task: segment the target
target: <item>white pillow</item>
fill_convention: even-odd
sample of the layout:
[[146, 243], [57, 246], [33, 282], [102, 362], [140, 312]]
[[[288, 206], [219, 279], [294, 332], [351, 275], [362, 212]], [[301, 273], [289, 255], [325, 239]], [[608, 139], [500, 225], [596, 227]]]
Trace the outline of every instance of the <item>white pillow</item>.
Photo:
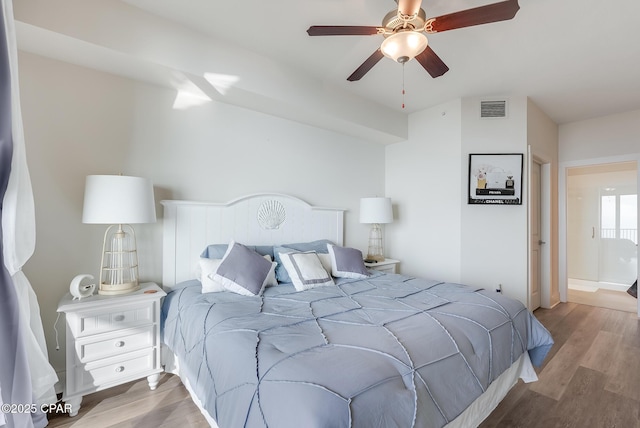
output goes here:
[[318, 258], [319, 258], [321, 263], [325, 270], [329, 273], [331, 273], [332, 269], [332, 264], [330, 255], [326, 253], [317, 253]]
[[303, 291], [317, 287], [335, 285], [331, 276], [323, 266], [316, 252], [312, 251], [310, 252], [297, 252], [279, 253], [282, 262], [297, 291]]
[[216, 259], [200, 258], [199, 262], [200, 272], [200, 279], [202, 286], [202, 293], [217, 292], [225, 291], [223, 284], [213, 279], [212, 278], [216, 271], [222, 260], [220, 259]]

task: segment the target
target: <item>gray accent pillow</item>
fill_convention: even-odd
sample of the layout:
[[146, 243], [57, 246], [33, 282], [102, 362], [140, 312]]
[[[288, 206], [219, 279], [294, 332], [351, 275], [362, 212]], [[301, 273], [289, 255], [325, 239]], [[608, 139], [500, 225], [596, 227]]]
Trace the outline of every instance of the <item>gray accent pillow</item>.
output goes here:
[[228, 290], [240, 294], [250, 296], [255, 296], [261, 294], [268, 279], [272, 269], [275, 269], [275, 262], [268, 261], [263, 256], [241, 244], [232, 241], [229, 245], [227, 251], [224, 256], [212, 279], [219, 282]]
[[331, 272], [334, 277], [339, 277], [357, 279], [362, 279], [367, 277], [370, 275], [364, 264], [362, 253], [360, 250], [354, 248], [342, 247], [330, 244], [327, 244], [328, 251], [331, 259], [332, 272]]

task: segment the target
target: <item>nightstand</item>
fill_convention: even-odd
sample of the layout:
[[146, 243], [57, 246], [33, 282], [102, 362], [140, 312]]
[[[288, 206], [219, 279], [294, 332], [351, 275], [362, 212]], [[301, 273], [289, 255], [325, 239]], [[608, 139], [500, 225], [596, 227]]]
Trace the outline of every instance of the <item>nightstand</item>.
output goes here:
[[397, 273], [397, 266], [400, 261], [398, 260], [386, 258], [386, 260], [375, 263], [369, 263], [365, 262], [365, 266], [369, 269], [371, 269], [385, 272], [386, 273]]
[[72, 300], [72, 296], [68, 293], [61, 299], [57, 311], [65, 313], [66, 317], [66, 385], [62, 400], [71, 405], [70, 417], [77, 415], [83, 396], [137, 379], [147, 377], [150, 389], [154, 390], [157, 386], [162, 370], [160, 358], [160, 310], [161, 300], [166, 294], [156, 283], [143, 283], [140, 290], [129, 294], [114, 296], [95, 295], [78, 300]]

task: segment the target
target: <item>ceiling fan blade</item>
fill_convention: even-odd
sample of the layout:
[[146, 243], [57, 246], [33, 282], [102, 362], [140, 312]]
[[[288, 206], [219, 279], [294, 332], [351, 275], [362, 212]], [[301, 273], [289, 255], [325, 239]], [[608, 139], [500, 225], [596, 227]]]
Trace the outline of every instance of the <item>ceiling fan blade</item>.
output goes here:
[[422, 0], [398, 0], [398, 10], [401, 14], [409, 16], [413, 16], [413, 15], [418, 13], [420, 9]]
[[518, 4], [518, 0], [509, 0], [501, 2], [444, 15], [434, 18], [430, 26], [426, 31], [429, 33], [438, 32], [490, 23], [512, 19], [520, 8]]
[[347, 79], [349, 81], [355, 81], [359, 80], [375, 65], [381, 60], [384, 56], [381, 50], [377, 49], [373, 54], [350, 75]]
[[308, 36], [319, 36], [342, 35], [375, 35], [379, 33], [379, 27], [369, 26], [312, 26], [307, 30]]
[[450, 69], [428, 45], [427, 48], [420, 54], [415, 57], [415, 58], [425, 69], [430, 75], [434, 78], [438, 77], [446, 73]]

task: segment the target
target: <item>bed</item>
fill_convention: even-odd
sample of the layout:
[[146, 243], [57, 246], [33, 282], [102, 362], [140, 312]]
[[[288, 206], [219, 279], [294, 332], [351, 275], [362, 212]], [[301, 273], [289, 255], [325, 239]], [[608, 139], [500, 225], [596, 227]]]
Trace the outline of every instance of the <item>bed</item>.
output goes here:
[[[537, 380], [532, 364], [539, 365], [554, 342], [549, 334], [521, 303], [490, 290], [364, 269], [359, 251], [343, 246], [343, 210], [313, 207], [294, 197], [277, 194], [258, 194], [221, 204], [181, 201], [164, 201], [164, 230], [163, 285], [168, 292], [162, 307], [163, 363], [167, 371], [178, 374], [211, 426], [228, 427], [470, 427], [479, 425], [520, 378], [529, 381]], [[235, 289], [247, 276], [265, 277], [258, 290]]]

